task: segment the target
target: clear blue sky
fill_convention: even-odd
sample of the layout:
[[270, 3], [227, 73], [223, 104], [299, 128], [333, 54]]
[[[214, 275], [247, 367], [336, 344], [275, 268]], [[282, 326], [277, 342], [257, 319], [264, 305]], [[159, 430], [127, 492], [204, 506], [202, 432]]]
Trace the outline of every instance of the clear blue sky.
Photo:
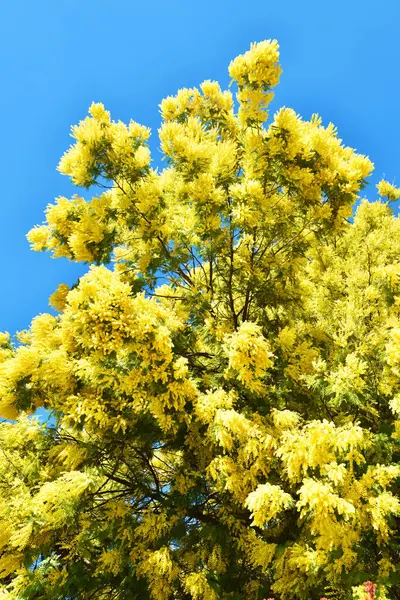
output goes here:
[[[248, 49], [250, 42], [277, 37], [281, 46], [281, 61], [284, 72], [273, 106], [289, 105], [306, 118], [318, 111], [326, 122], [333, 121], [347, 144], [370, 156], [376, 167], [372, 185], [383, 176], [400, 184], [399, 142], [400, 138], [400, 49], [399, 42], [400, 0], [220, 0], [182, 1], [138, 0], [2, 0], [0, 10], [0, 42], [2, 141], [0, 149], [2, 173], [0, 257], [1, 264], [0, 330], [13, 332], [26, 328], [35, 315], [48, 310], [48, 298], [60, 282], [73, 283], [87, 268], [31, 251], [24, 235], [33, 225], [42, 221], [44, 207], [59, 195], [72, 195], [73, 187], [55, 169], [61, 155], [70, 144], [69, 127], [84, 117], [91, 101], [102, 101], [115, 119], [139, 121], [153, 129], [152, 149], [158, 154], [156, 131], [159, 125], [158, 104], [164, 96], [175, 93], [178, 88], [197, 85], [204, 79], [218, 79], [224, 87], [228, 85], [227, 67], [231, 59]], [[371, 184], [365, 193], [373, 200], [375, 192]]]

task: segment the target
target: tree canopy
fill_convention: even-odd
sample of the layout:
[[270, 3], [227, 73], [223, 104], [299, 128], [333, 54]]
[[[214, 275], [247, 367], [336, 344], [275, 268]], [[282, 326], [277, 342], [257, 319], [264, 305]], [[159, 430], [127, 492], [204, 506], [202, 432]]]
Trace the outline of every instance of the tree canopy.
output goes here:
[[[61, 159], [58, 169], [77, 186], [93, 191], [93, 197], [60, 197], [46, 208], [46, 220], [27, 234], [33, 249], [90, 265], [87, 272], [71, 289], [62, 282], [50, 299], [55, 314], [40, 314], [16, 339], [1, 333], [0, 366], [0, 590], [0, 599], [221, 600], [304, 600], [365, 598], [362, 583], [368, 579], [377, 584], [376, 597], [399, 598], [400, 518], [400, 222], [394, 209], [400, 191], [387, 181], [380, 182], [376, 201], [358, 200], [373, 166], [369, 159], [343, 144], [332, 124], [325, 126], [316, 114], [308, 122], [286, 107], [269, 119], [268, 107], [281, 74], [277, 41], [263, 41], [232, 61], [228, 69], [237, 97], [210, 80], [162, 101], [159, 137], [166, 168], [152, 168], [146, 126], [112, 121], [103, 104], [92, 104], [87, 117], [71, 130], [74, 142]], [[44, 424], [33, 414], [42, 407], [49, 418]]]

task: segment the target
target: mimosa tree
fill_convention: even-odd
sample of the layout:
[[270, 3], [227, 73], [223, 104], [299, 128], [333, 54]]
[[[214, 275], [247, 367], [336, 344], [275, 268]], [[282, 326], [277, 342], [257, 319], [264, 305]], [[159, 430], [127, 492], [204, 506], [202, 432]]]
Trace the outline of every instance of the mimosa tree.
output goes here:
[[[209, 80], [196, 89], [184, 89], [161, 103], [162, 124], [158, 135], [167, 166], [160, 171], [152, 167], [146, 126], [112, 121], [102, 104], [92, 104], [87, 117], [71, 130], [74, 142], [61, 159], [59, 170], [77, 186], [93, 191], [92, 199], [60, 197], [46, 209], [46, 222], [28, 233], [33, 249], [89, 265], [88, 271], [71, 289], [62, 282], [50, 300], [58, 314], [40, 314], [15, 342], [5, 333], [0, 340], [0, 448], [0, 599], [255, 600], [274, 596], [275, 600], [365, 597], [363, 581], [377, 583], [376, 597], [400, 598], [399, 582], [400, 298], [400, 222], [391, 206], [400, 198], [400, 191], [384, 180], [378, 186], [379, 199], [357, 201], [373, 166], [368, 158], [343, 145], [332, 123], [325, 127], [317, 114], [307, 122], [286, 107], [269, 119], [268, 107], [281, 74], [277, 42], [264, 41], [232, 61], [229, 70], [238, 98]], [[41, 407], [50, 418], [44, 425], [32, 415]]]

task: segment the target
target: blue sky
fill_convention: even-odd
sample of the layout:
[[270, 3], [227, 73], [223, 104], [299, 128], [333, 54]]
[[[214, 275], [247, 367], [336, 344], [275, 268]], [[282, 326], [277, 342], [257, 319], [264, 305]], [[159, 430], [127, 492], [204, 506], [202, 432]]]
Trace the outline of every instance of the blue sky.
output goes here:
[[73, 283], [87, 268], [31, 251], [24, 235], [33, 225], [42, 221], [44, 208], [58, 195], [71, 195], [75, 189], [55, 169], [61, 155], [70, 144], [69, 127], [84, 117], [92, 100], [103, 102], [114, 118], [127, 121], [131, 118], [153, 128], [152, 149], [159, 163], [157, 132], [159, 124], [158, 105], [163, 97], [175, 93], [178, 88], [195, 86], [205, 79], [217, 79], [225, 87], [229, 83], [227, 67], [231, 59], [248, 49], [250, 42], [277, 37], [281, 46], [281, 62], [284, 72], [272, 107], [291, 106], [305, 118], [318, 111], [325, 123], [334, 121], [345, 143], [370, 156], [377, 167], [365, 194], [372, 200], [375, 196], [374, 184], [383, 176], [400, 185], [399, 141], [400, 137], [400, 47], [398, 41], [400, 2], [396, 0], [275, 0], [203, 0], [199, 2], [184, 1], [88, 0], [2, 0], [0, 10], [0, 50], [2, 142], [0, 147], [2, 174], [0, 255], [1, 259], [0, 330], [13, 332], [26, 328], [35, 315], [48, 310], [48, 298], [60, 282]]

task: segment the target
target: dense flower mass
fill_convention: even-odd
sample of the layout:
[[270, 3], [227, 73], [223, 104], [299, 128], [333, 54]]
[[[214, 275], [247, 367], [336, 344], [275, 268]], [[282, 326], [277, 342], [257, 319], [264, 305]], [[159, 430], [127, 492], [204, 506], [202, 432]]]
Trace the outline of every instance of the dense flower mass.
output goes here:
[[[400, 198], [400, 190], [385, 180], [378, 185], [379, 200], [359, 198], [373, 167], [369, 159], [344, 145], [332, 123], [324, 126], [318, 114], [305, 121], [290, 108], [282, 108], [270, 119], [267, 111], [281, 74], [277, 41], [264, 41], [232, 61], [229, 70], [237, 97], [211, 80], [162, 101], [159, 137], [167, 166], [160, 171], [152, 167], [147, 127], [113, 121], [102, 104], [92, 104], [87, 117], [71, 130], [74, 142], [62, 158], [58, 169], [78, 186], [94, 190], [92, 199], [60, 197], [46, 208], [46, 220], [27, 234], [33, 249], [88, 264], [88, 272], [71, 288], [62, 282], [49, 299], [56, 313], [40, 315], [15, 339], [0, 333], [0, 484], [0, 599], [217, 600], [335, 600], [400, 598], [400, 465], [400, 221], [393, 207]], [[32, 414], [44, 408], [49, 419], [43, 424]]]

